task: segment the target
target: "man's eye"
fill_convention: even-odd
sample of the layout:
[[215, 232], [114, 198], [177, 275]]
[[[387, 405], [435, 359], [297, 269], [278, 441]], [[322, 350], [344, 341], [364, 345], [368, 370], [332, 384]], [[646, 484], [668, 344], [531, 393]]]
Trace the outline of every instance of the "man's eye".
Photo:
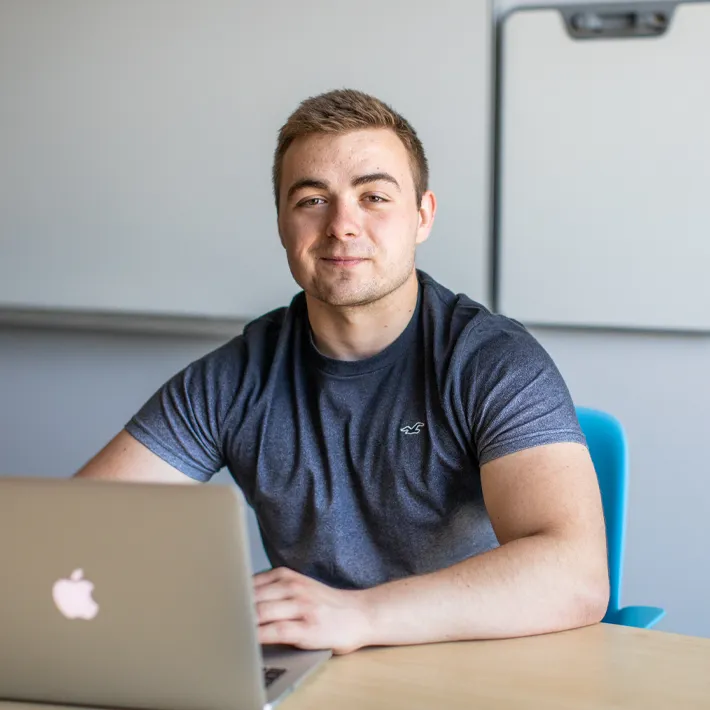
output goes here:
[[368, 195], [366, 199], [372, 202], [377, 203], [386, 202], [385, 198], [382, 197], [377, 195]]
[[323, 198], [316, 197], [310, 198], [299, 203], [298, 207], [304, 206], [308, 207], [312, 206], [316, 206], [324, 202]]

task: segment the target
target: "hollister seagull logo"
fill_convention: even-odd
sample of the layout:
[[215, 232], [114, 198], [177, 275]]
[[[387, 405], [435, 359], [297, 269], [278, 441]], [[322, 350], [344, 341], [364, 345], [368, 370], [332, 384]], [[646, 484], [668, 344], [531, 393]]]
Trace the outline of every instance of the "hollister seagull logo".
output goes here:
[[407, 435], [415, 434], [419, 434], [421, 430], [425, 427], [425, 424], [421, 422], [417, 422], [417, 423], [411, 426], [405, 426], [400, 429], [400, 431]]

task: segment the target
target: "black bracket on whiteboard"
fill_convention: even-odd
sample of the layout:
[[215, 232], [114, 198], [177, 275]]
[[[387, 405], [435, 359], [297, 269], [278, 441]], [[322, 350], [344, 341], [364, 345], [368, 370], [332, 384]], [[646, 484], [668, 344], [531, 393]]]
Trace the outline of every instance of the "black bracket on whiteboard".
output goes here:
[[626, 5], [568, 6], [560, 9], [570, 36], [575, 39], [629, 39], [661, 36], [667, 32], [671, 24], [676, 3], [635, 3]]

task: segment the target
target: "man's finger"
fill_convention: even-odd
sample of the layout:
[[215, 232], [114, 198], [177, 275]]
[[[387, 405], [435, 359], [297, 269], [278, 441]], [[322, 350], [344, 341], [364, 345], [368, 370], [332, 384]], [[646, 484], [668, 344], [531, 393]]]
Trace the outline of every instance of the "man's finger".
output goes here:
[[303, 618], [301, 606], [298, 602], [291, 600], [280, 601], [268, 601], [257, 603], [257, 615], [259, 624], [267, 624], [280, 621], [285, 621], [300, 620]]
[[300, 589], [297, 583], [290, 581], [277, 581], [270, 584], [263, 585], [254, 588], [254, 597], [256, 602], [277, 601], [279, 600], [292, 599], [297, 596]]
[[285, 644], [304, 648], [308, 647], [306, 641], [306, 628], [302, 621], [281, 621], [263, 625], [258, 627], [259, 644]]
[[297, 574], [288, 568], [281, 567], [258, 573], [253, 576], [253, 584], [255, 588], [271, 584], [275, 582], [287, 579]]

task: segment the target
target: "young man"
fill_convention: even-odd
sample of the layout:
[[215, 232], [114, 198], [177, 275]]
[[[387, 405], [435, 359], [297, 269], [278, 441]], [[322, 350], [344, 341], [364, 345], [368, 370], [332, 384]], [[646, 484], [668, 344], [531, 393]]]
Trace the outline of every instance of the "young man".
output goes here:
[[254, 577], [261, 641], [348, 652], [360, 647], [539, 634], [599, 622], [606, 609], [608, 593], [604, 523], [596, 477], [567, 388], [549, 356], [522, 326], [450, 291], [415, 268], [415, 249], [430, 234], [436, 210], [423, 148], [410, 124], [380, 101], [357, 91], [338, 90], [304, 101], [281, 129], [272, 170], [279, 232], [293, 276], [303, 290], [289, 305], [251, 322], [240, 336], [186, 368], [159, 390], [113, 441], [77, 474], [94, 478], [174, 482], [205, 481], [226, 465], [255, 511], [273, 569]]

